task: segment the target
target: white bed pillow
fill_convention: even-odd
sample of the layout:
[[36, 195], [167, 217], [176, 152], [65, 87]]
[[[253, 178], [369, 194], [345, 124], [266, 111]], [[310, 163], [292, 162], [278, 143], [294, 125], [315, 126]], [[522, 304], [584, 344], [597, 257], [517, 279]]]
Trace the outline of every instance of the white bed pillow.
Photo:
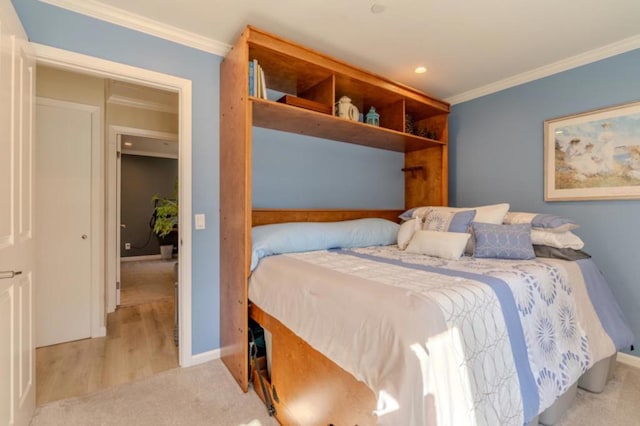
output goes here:
[[544, 245], [557, 248], [570, 248], [578, 251], [584, 247], [584, 243], [577, 235], [570, 231], [560, 232], [544, 231], [537, 229], [531, 229], [531, 240], [533, 245]]
[[460, 258], [471, 234], [465, 233], [460, 233], [436, 231], [424, 230], [418, 230], [413, 236], [406, 249], [407, 252], [421, 254], [454, 260]]
[[486, 205], [487, 206], [474, 207], [476, 214], [473, 220], [475, 222], [495, 224], [502, 224], [505, 216], [510, 208], [510, 204], [506, 203], [500, 203], [502, 204]]
[[397, 239], [397, 243], [400, 250], [405, 250], [412, 238], [415, 232], [421, 229], [422, 225], [422, 220], [419, 218], [413, 218], [401, 224], [399, 228]]
[[410, 211], [412, 217], [423, 217], [431, 211], [456, 212], [472, 210], [477, 211], [472, 221], [477, 222], [495, 224], [502, 224], [505, 217], [510, 207], [511, 206], [507, 203], [496, 204], [476, 207], [466, 207], [462, 208], [456, 207], [432, 206], [419, 207], [406, 212], [400, 217], [406, 216]]

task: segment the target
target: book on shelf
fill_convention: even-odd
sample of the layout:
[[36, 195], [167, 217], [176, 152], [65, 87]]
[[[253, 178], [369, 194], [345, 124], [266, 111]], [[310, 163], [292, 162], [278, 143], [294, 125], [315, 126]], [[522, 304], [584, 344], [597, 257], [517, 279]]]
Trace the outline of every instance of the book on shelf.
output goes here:
[[249, 96], [254, 96], [254, 92], [255, 88], [254, 83], [255, 77], [255, 68], [254, 63], [253, 61], [249, 61], [249, 79], [248, 77], [249, 85], [248, 89], [249, 91]]
[[253, 83], [254, 90], [252, 95], [257, 97], [259, 88], [258, 89], [259, 73], [259, 65], [257, 59], [254, 59], [253, 62], [254, 66], [254, 70]]
[[261, 90], [259, 96], [259, 97], [263, 99], [267, 99], [267, 91], [265, 74], [263, 69], [260, 65], [259, 68], [259, 80], [260, 78], [259, 86]]
[[252, 96], [264, 99], [267, 99], [266, 81], [264, 71], [256, 59], [249, 61], [249, 86], [248, 88], [249, 92], [249, 96]]
[[262, 75], [262, 68], [259, 64], [257, 67], [256, 80], [256, 91], [255, 96], [258, 98], [262, 98], [262, 93], [263, 91], [261, 73]]

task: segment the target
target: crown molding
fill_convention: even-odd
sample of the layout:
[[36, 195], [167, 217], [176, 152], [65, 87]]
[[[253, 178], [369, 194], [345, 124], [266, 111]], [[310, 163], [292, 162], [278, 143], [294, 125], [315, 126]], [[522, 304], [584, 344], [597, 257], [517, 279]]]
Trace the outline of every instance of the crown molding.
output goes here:
[[107, 103], [119, 105], [134, 108], [154, 111], [173, 114], [178, 114], [178, 108], [173, 106], [147, 100], [136, 99], [124, 96], [118, 95], [110, 95], [107, 100]]
[[232, 47], [228, 44], [190, 32], [114, 7], [92, 0], [38, 0], [44, 3], [48, 4], [91, 17], [173, 42], [220, 56], [225, 56]]
[[578, 55], [576, 55], [508, 78], [484, 86], [461, 93], [444, 100], [453, 105], [461, 103], [542, 78], [617, 55], [640, 48], [640, 34]]

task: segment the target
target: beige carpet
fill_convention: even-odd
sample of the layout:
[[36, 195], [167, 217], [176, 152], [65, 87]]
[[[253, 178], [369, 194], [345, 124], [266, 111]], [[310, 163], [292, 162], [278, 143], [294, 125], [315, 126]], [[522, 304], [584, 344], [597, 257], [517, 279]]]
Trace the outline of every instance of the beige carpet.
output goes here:
[[604, 391], [599, 394], [592, 393], [579, 389], [576, 399], [572, 407], [560, 420], [556, 426], [635, 426], [640, 425], [640, 369], [617, 363], [614, 377], [608, 382]]
[[128, 306], [143, 303], [153, 302], [168, 298], [173, 298], [175, 281], [174, 272], [174, 266], [177, 260], [161, 260], [133, 261], [121, 262], [121, 306]]
[[[204, 425], [236, 426], [240, 425], [257, 426], [278, 425], [275, 420], [267, 415], [265, 407], [254, 392], [243, 394], [222, 363], [218, 360], [190, 368], [170, 370], [153, 377], [101, 391], [82, 397], [54, 402], [38, 408], [31, 424], [35, 426], [56, 425], [110, 426], [183, 425], [195, 426]], [[640, 424], [640, 370], [618, 363], [614, 377], [600, 395], [580, 390], [573, 406], [561, 419], [557, 426], [628, 426]]]
[[235, 426], [239, 425], [260, 426], [278, 425], [274, 418], [269, 417], [264, 406], [254, 392], [243, 393], [219, 359], [211, 362], [188, 368], [170, 370], [149, 378], [99, 391], [85, 396], [58, 401], [44, 405], [37, 409], [30, 425], [37, 426], [95, 426], [112, 426], [213, 425]]

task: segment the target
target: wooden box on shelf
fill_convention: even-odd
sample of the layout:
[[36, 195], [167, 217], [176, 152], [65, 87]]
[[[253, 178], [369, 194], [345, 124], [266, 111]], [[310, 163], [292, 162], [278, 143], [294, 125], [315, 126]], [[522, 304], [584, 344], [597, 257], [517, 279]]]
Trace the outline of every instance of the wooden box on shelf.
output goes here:
[[279, 99], [278, 98], [278, 102], [322, 113], [327, 114], [332, 114], [332, 106], [324, 104], [303, 98], [298, 97], [291, 95], [285, 95]]

